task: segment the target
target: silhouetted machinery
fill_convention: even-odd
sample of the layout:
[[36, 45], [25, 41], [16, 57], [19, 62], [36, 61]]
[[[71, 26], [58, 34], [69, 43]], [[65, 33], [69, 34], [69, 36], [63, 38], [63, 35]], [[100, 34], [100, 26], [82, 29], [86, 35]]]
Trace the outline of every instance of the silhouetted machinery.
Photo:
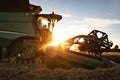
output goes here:
[[[45, 64], [45, 66], [49, 68], [64, 67], [82, 67], [80, 66], [92, 68], [99, 67], [107, 67], [112, 66], [116, 63], [114, 63], [106, 59], [101, 57], [102, 61], [99, 58], [87, 56], [80, 53], [86, 53], [85, 51], [89, 52], [90, 53], [98, 54], [101, 56], [102, 52], [109, 49], [111, 45], [113, 44], [108, 41], [108, 37], [106, 33], [97, 30], [93, 30], [90, 34], [86, 35], [82, 35], [76, 36], [65, 41], [58, 47], [50, 46], [50, 45], [52, 41], [52, 33], [54, 26], [55, 28], [55, 23], [62, 19], [62, 16], [57, 14], [51, 13], [53, 14], [39, 14], [42, 10], [40, 6], [36, 6], [31, 4], [29, 4], [29, 0], [0, 0], [0, 59], [3, 63], [3, 61], [13, 63], [30, 63]], [[75, 49], [72, 51], [71, 47], [75, 44], [79, 46], [74, 48], [77, 48], [80, 55], [76, 54]], [[99, 32], [101, 36], [97, 36], [99, 35]]]

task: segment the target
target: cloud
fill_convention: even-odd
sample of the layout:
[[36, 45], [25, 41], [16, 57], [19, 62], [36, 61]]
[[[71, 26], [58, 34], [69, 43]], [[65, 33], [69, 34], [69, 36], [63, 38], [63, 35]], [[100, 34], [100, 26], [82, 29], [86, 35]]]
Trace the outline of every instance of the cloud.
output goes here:
[[[72, 17], [72, 18], [68, 20], [68, 19], [65, 21], [68, 25], [70, 25], [70, 26], [77, 26], [78, 27], [78, 26], [87, 27], [87, 28], [90, 27], [90, 28], [101, 28], [101, 27], [108, 27], [112, 25], [120, 24], [120, 20], [117, 19], [103, 19], [103, 18], [92, 18], [92, 17], [83, 17], [83, 18], [79, 18], [78, 16], [77, 18], [75, 16], [72, 16], [72, 15], [67, 15], [65, 14], [64, 17]], [[72, 19], [73, 18], [73, 19]], [[75, 19], [76, 18], [76, 19]]]
[[106, 13], [106, 15], [112, 16], [114, 14], [110, 13]]
[[40, 3], [42, 2], [43, 3], [47, 3], [47, 0], [29, 0], [30, 4], [32, 4], [36, 5], [41, 6]]
[[83, 18], [82, 22], [81, 20], [82, 24], [80, 24], [85, 26], [89, 25], [87, 26], [100, 27], [107, 27], [114, 24], [120, 24], [120, 20], [111, 19], [107, 19], [97, 18]]
[[64, 13], [60, 13], [59, 14], [63, 16], [61, 17], [72, 17], [72, 15], [70, 14]]

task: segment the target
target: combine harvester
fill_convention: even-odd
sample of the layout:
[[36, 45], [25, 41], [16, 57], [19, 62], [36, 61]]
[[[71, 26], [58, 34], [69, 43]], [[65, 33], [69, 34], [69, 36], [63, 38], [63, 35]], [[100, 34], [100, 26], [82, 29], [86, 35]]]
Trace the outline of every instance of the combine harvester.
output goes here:
[[[65, 67], [63, 68], [80, 67], [94, 68], [99, 67], [110, 67], [115, 65], [116, 64], [106, 59], [101, 56], [102, 52], [103, 52], [110, 49], [111, 44], [108, 40], [108, 38], [107, 34], [100, 31], [94, 30], [89, 34], [87, 36], [85, 35], [80, 35], [67, 40], [59, 45], [59, 47], [50, 46], [50, 45], [53, 40], [52, 36], [52, 32], [55, 26], [55, 23], [62, 19], [62, 16], [57, 14], [53, 14], [55, 13], [53, 11], [52, 14], [39, 14], [42, 10], [40, 6], [29, 4], [29, 0], [0, 0], [0, 60], [1, 62], [18, 63], [25, 63], [29, 64], [30, 63], [37, 64], [41, 65], [42, 64], [49, 68], [54, 68], [61, 67], [59, 68]], [[78, 47], [78, 51], [71, 50], [71, 48], [74, 44], [79, 46]], [[97, 32], [102, 33], [102, 34], [101, 38], [97, 38], [99, 37], [95, 34], [99, 33]], [[84, 54], [82, 54], [87, 52], [91, 53], [90, 54], [90, 55]], [[93, 54], [100, 55], [98, 56], [100, 57], [91, 55], [91, 54]], [[80, 41], [80, 39], [83, 39], [83, 42]]]

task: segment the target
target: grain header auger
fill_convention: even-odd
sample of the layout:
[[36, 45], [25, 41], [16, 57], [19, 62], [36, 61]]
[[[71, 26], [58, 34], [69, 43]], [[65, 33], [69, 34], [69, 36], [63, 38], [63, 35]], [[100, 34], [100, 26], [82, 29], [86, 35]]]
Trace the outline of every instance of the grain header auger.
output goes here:
[[93, 69], [93, 68], [102, 67], [106, 68], [115, 66], [116, 65], [118, 64], [113, 61], [109, 60], [103, 57], [102, 58], [102, 53], [105, 52], [109, 52], [111, 47], [112, 47], [113, 43], [108, 40], [108, 35], [104, 32], [98, 30], [94, 30], [92, 31], [87, 35], [78, 35], [66, 40], [62, 43], [57, 46], [50, 46], [46, 48], [45, 55], [46, 55], [45, 58], [45, 63], [47, 67], [52, 68], [66, 68], [81, 67]]
[[0, 0], [0, 60], [3, 61], [10, 61], [11, 63], [24, 62], [36, 62], [38, 63], [43, 62], [44, 54], [43, 54], [46, 47], [51, 43], [52, 39], [52, 33], [54, 26], [55, 28], [55, 23], [61, 20], [62, 16], [57, 14], [53, 14], [55, 13], [53, 12], [50, 14], [41, 14], [39, 13], [43, 10], [42, 9], [40, 6], [32, 5], [34, 4], [29, 4], [29, 0]]

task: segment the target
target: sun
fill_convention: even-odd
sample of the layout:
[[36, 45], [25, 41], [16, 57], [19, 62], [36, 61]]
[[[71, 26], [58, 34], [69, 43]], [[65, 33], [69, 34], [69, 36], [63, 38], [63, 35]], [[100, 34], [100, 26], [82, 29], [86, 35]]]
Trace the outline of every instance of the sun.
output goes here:
[[63, 29], [62, 29], [58, 27], [56, 28], [54, 28], [53, 33], [53, 40], [51, 44], [52, 45], [56, 45], [61, 43], [65, 40], [69, 38], [67, 36], [64, 32]]
[[53, 31], [53, 40], [51, 44], [52, 45], [56, 46], [61, 43], [65, 40], [63, 35], [62, 37], [61, 34], [59, 32], [55, 31]]

